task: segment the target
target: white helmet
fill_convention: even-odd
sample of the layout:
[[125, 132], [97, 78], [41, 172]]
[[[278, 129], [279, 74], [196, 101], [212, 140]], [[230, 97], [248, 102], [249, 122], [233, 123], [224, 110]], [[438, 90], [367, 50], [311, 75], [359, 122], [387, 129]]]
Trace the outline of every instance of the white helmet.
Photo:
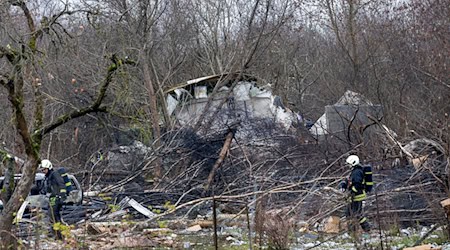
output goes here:
[[348, 164], [352, 167], [357, 166], [355, 165], [359, 165], [360, 161], [358, 156], [356, 155], [349, 155], [351, 156], [347, 157], [346, 162]]
[[42, 160], [40, 165], [39, 166], [40, 169], [47, 169], [51, 170], [53, 169], [53, 165], [52, 164], [48, 159], [43, 159], [45, 160]]

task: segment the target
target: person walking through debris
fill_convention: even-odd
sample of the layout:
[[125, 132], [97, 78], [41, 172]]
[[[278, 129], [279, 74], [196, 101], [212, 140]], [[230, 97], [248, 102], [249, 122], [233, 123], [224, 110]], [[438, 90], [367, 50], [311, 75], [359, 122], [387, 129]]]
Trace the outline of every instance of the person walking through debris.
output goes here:
[[62, 236], [60, 230], [55, 230], [58, 226], [54, 224], [61, 223], [61, 211], [63, 202], [66, 198], [66, 186], [64, 180], [61, 176], [59, 172], [53, 169], [53, 165], [48, 159], [43, 159], [39, 167], [46, 176], [45, 183], [45, 192], [50, 194], [49, 199], [49, 214], [50, 220], [52, 224], [52, 228], [56, 235], [55, 235], [57, 239], [62, 239]]
[[[362, 166], [360, 165], [360, 161], [358, 155], [351, 155], [346, 159], [346, 163], [352, 170], [350, 176], [348, 179], [340, 183], [339, 187], [342, 192], [349, 191], [350, 193], [350, 202], [347, 208], [346, 216], [351, 219], [349, 227], [352, 231], [356, 231], [355, 219], [357, 219], [362, 229], [366, 232], [370, 232], [370, 226], [367, 219], [364, 215], [363, 208], [363, 202], [366, 198], [366, 191], [365, 184], [366, 182], [365, 173]], [[367, 183], [370, 189], [373, 184], [370, 179], [370, 183]]]

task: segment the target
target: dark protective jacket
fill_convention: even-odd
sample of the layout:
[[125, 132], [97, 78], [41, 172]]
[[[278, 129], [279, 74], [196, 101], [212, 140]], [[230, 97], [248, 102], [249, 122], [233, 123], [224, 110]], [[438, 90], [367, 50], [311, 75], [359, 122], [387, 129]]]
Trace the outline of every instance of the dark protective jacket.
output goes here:
[[65, 196], [66, 196], [66, 190], [65, 183], [58, 171], [51, 170], [50, 169], [46, 175], [46, 181], [47, 193], [50, 193], [50, 197]]
[[364, 173], [363, 168], [359, 165], [358, 165], [353, 168], [351, 173], [350, 176], [350, 184], [349, 189], [352, 195], [352, 201], [360, 201], [365, 200], [366, 196], [364, 184]]

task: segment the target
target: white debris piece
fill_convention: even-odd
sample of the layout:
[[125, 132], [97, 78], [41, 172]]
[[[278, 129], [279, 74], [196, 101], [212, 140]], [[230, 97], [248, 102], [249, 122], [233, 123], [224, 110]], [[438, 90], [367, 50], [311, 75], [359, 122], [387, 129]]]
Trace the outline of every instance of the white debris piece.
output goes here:
[[17, 213], [16, 218], [14, 220], [14, 224], [17, 223], [19, 223], [22, 219], [24, 212], [29, 202], [28, 200], [25, 200], [22, 204], [20, 208]]
[[125, 197], [119, 204], [119, 205], [122, 209], [128, 206], [128, 205], [132, 207], [139, 212], [149, 218], [153, 218], [155, 215], [155, 214], [143, 206], [135, 200], [131, 198], [127, 197]]

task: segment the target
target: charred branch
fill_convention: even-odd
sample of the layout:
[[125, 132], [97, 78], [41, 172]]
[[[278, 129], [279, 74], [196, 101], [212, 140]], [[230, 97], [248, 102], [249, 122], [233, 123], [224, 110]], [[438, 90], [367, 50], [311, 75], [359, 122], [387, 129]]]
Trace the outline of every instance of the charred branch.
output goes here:
[[224, 144], [219, 154], [219, 157], [211, 170], [210, 174], [208, 176], [207, 183], [205, 187], [205, 190], [208, 191], [212, 182], [213, 182], [215, 173], [216, 173], [217, 169], [221, 167], [222, 163], [226, 156], [229, 149], [230, 145], [235, 133], [235, 131], [231, 130], [227, 133]]

